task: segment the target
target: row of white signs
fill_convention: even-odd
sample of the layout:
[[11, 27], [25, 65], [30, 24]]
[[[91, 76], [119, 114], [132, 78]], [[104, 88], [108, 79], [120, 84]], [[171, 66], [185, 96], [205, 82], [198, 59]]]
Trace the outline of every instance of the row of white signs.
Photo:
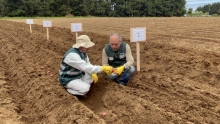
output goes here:
[[[71, 31], [74, 32], [81, 32], [82, 30], [82, 23], [71, 23]], [[43, 27], [52, 27], [52, 22], [50, 21], [43, 21]], [[34, 24], [33, 19], [27, 19], [26, 22], [28, 24]]]
[[[131, 38], [131, 42], [146, 41], [146, 27], [142, 27], [144, 28], [131, 28], [131, 32], [130, 30], [131, 35], [130, 40]], [[82, 30], [82, 23], [71, 23], [71, 32], [81, 32]], [[43, 21], [43, 27], [52, 27], [52, 25], [51, 21]], [[27, 19], [26, 22], [28, 24], [33, 24], [33, 19]]]

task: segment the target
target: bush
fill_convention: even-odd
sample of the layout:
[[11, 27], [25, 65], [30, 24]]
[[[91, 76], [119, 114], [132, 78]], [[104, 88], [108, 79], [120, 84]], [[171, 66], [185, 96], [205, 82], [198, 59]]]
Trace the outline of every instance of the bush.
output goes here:
[[218, 17], [220, 15], [216, 14], [212, 14], [212, 17]]

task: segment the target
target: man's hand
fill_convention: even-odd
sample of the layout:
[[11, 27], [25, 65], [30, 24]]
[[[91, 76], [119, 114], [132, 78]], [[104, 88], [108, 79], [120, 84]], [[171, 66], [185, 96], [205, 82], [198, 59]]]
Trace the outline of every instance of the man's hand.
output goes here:
[[101, 70], [109, 75], [112, 74], [113, 70], [113, 67], [111, 66], [103, 66], [102, 65]]
[[114, 73], [120, 75], [121, 75], [121, 74], [124, 70], [124, 66], [121, 66], [117, 68], [116, 67]]
[[97, 83], [98, 81], [98, 76], [95, 74], [90, 75], [92, 76], [92, 79], [94, 83]]

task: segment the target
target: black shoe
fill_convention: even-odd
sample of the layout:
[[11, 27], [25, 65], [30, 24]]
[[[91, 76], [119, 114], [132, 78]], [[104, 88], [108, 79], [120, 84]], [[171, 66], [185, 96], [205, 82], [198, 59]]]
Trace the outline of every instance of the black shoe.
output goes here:
[[117, 81], [117, 83], [122, 85], [126, 86], [126, 83], [121, 82]]
[[117, 79], [113, 79], [114, 82], [118, 83]]
[[73, 95], [76, 96], [78, 99], [82, 99], [87, 97], [87, 95]]

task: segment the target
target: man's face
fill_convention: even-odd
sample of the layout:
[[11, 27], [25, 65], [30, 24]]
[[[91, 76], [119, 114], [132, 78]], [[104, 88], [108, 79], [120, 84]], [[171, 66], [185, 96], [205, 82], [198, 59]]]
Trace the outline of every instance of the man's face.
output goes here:
[[110, 38], [110, 45], [113, 51], [117, 51], [120, 46], [121, 42], [120, 44], [120, 40], [118, 36], [114, 35]]
[[87, 53], [89, 49], [89, 48], [82, 47], [78, 48], [82, 51], [80, 52]]

